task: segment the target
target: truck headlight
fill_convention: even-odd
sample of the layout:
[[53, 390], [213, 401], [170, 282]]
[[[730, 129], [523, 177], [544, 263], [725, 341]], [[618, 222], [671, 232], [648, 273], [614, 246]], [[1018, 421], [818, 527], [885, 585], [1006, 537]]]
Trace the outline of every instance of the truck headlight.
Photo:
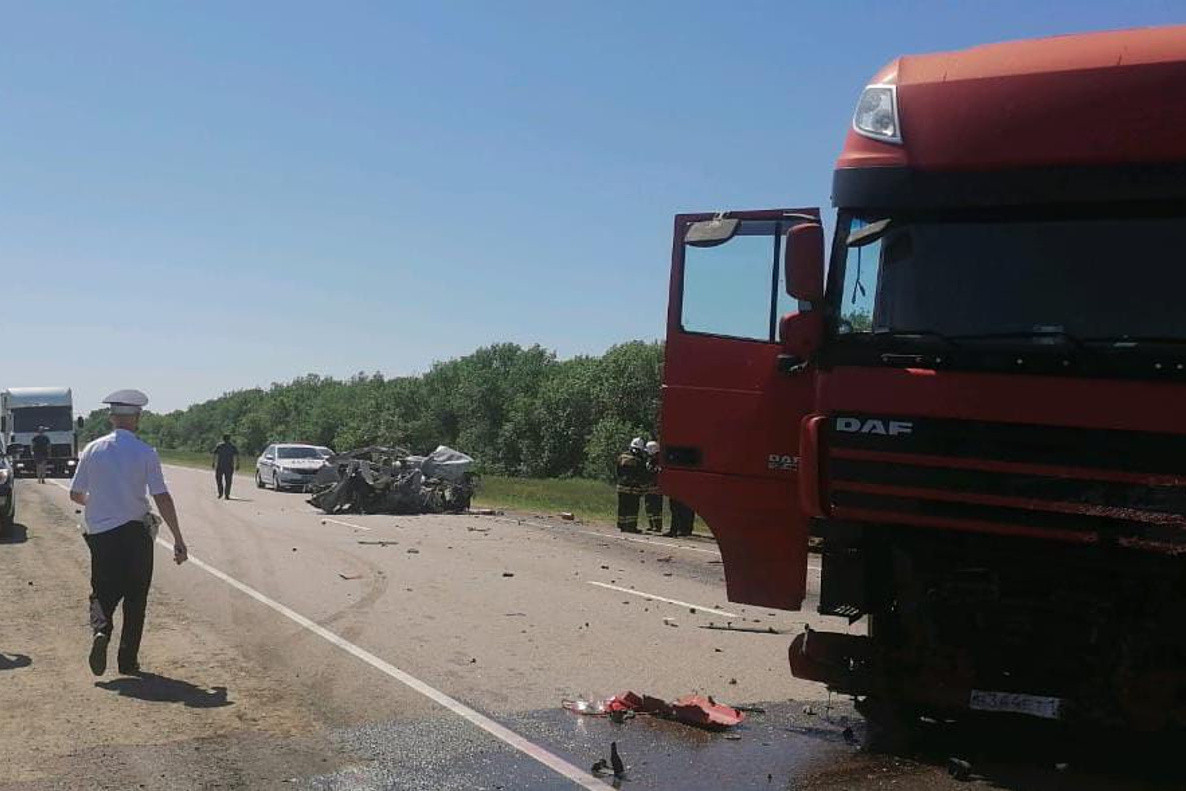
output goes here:
[[870, 85], [865, 88], [858, 102], [853, 118], [853, 128], [857, 133], [869, 138], [885, 142], [901, 144], [902, 140], [896, 96], [896, 85]]
[[7, 483], [11, 475], [11, 471], [7, 468], [0, 468], [0, 485]]

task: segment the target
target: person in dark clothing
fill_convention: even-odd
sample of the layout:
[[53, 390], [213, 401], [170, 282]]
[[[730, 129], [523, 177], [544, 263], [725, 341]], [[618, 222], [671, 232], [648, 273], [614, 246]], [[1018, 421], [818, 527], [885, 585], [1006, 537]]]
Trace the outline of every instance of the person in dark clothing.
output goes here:
[[660, 447], [658, 442], [653, 440], [646, 443], [645, 447], [646, 459], [646, 487], [644, 493], [644, 504], [648, 522], [648, 528], [650, 532], [663, 533], [663, 495], [660, 490], [658, 477], [660, 469], [658, 456]]
[[637, 525], [640, 501], [646, 485], [646, 464], [643, 439], [635, 438], [631, 443], [628, 451], [619, 456], [616, 465], [616, 472], [618, 503], [618, 527], [622, 532], [635, 533], [640, 532]]
[[47, 427], [39, 426], [35, 435], [31, 441], [32, 454], [39, 483], [44, 485], [51, 448], [51, 439], [44, 433]]
[[664, 534], [669, 537], [688, 536], [692, 534], [695, 517], [695, 512], [688, 506], [673, 498], [669, 498], [669, 505], [671, 512], [671, 528], [669, 532]]
[[217, 498], [230, 499], [230, 495], [234, 472], [239, 469], [238, 447], [231, 443], [229, 434], [224, 434], [220, 443], [213, 450], [212, 468], [215, 473], [217, 492]]

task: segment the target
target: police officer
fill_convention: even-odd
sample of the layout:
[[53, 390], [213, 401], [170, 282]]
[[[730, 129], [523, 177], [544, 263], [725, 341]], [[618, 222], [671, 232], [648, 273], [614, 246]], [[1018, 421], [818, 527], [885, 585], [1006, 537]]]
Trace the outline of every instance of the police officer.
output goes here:
[[663, 529], [663, 496], [660, 491], [658, 478], [660, 469], [658, 456], [660, 448], [658, 441], [651, 440], [645, 444], [646, 464], [646, 487], [644, 491], [644, 503], [648, 521], [648, 528], [650, 532], [662, 533]]
[[118, 654], [118, 667], [121, 674], [136, 674], [139, 670], [139, 651], [153, 566], [153, 537], [150, 526], [150, 510], [147, 495], [151, 494], [174, 539], [174, 562], [181, 565], [187, 558], [187, 549], [180, 530], [175, 506], [166, 486], [157, 452], [136, 436], [141, 411], [149, 399], [139, 390], [119, 390], [103, 400], [110, 408], [111, 433], [89, 443], [80, 456], [69, 494], [74, 502], [84, 506], [84, 531], [91, 558], [90, 622], [93, 634], [88, 660], [93, 674], [102, 675], [107, 667], [107, 649], [112, 633], [115, 610], [121, 601], [123, 615]]
[[618, 503], [618, 526], [621, 531], [631, 533], [640, 533], [637, 524], [641, 496], [646, 486], [646, 464], [643, 438], [637, 436], [631, 442], [628, 450], [618, 457], [616, 468]]

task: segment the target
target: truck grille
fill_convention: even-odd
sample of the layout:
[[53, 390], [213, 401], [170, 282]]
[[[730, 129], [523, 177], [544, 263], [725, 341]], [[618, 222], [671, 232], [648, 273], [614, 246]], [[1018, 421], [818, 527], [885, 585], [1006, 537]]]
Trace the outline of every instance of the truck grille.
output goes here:
[[1067, 540], [1093, 542], [1105, 537], [1130, 545], [1186, 550], [1186, 436], [953, 420], [847, 414], [830, 416], [823, 434], [827, 455], [827, 499], [836, 518], [926, 525], [954, 529], [1047, 536]]

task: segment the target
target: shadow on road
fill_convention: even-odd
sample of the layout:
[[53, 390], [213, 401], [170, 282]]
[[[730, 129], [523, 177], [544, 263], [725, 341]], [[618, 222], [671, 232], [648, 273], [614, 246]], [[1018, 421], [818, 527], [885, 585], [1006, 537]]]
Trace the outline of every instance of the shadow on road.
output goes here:
[[26, 667], [32, 664], [31, 658], [27, 655], [0, 652], [0, 671], [12, 670]]
[[28, 540], [28, 530], [26, 526], [20, 523], [15, 523], [12, 527], [0, 535], [0, 544], [16, 544], [23, 543]]
[[97, 687], [115, 692], [119, 695], [152, 702], [179, 703], [191, 708], [217, 708], [233, 705], [233, 701], [228, 700], [226, 686], [215, 686], [208, 689], [180, 680], [148, 672], [142, 672], [132, 676], [94, 683]]
[[1186, 788], [1186, 766], [1179, 758], [1181, 732], [1160, 735], [1078, 730], [1022, 720], [1008, 720], [989, 724], [967, 724], [926, 729], [916, 737], [912, 758], [946, 768], [960, 779], [978, 780], [995, 788], [1017, 791], [1102, 791], [1116, 789], [1157, 791]]

